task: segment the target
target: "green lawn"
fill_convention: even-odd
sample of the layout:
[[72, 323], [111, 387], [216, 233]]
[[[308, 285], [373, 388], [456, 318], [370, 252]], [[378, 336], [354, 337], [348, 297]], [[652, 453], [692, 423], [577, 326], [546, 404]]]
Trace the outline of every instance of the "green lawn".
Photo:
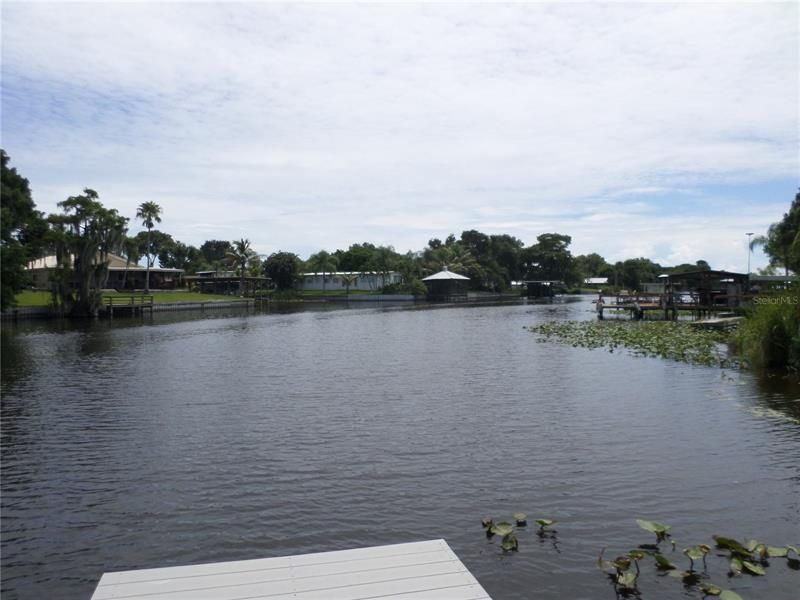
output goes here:
[[[195, 292], [167, 291], [153, 291], [154, 303], [206, 302], [217, 301], [228, 301], [240, 299], [238, 297], [232, 296], [209, 294], [203, 294]], [[46, 291], [24, 291], [16, 295], [17, 307], [45, 307], [50, 305], [51, 299], [51, 294]], [[132, 294], [105, 294], [104, 297], [117, 296], [129, 296]]]

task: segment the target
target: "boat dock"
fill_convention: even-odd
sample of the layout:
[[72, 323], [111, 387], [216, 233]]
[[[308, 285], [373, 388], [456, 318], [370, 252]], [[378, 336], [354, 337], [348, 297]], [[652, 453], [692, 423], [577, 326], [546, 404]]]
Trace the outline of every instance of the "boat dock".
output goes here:
[[273, 600], [359, 600], [387, 598], [394, 600], [429, 600], [445, 598], [449, 600], [492, 600], [443, 539], [428, 541], [282, 557], [107, 573], [102, 576], [91, 600], [125, 599], [130, 600], [254, 600], [263, 598]]

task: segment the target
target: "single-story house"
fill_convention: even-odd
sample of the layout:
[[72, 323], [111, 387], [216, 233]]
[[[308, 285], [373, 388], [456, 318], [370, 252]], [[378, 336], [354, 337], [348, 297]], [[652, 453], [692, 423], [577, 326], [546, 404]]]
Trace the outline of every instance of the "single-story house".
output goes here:
[[[126, 258], [115, 254], [108, 254], [109, 272], [105, 287], [108, 289], [124, 290], [145, 289], [147, 268], [135, 263], [128, 264]], [[51, 275], [57, 267], [57, 261], [55, 255], [49, 255], [33, 261], [26, 266], [30, 277], [32, 287], [36, 289], [49, 289]], [[164, 268], [153, 266], [150, 270], [150, 289], [173, 289], [180, 286], [184, 270], [180, 269]]]

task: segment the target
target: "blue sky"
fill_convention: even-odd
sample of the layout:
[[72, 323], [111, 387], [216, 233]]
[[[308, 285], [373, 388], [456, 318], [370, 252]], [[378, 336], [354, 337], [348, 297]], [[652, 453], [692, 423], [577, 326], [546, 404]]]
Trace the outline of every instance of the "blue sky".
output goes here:
[[[717, 268], [745, 269], [747, 231], [762, 233], [787, 210], [799, 184], [798, 11], [797, 3], [425, 4], [131, 3], [2, 3], [2, 143], [18, 170], [30, 179], [39, 209], [55, 212], [57, 202], [92, 186], [106, 204], [133, 218], [139, 203], [154, 200], [164, 208], [162, 229], [187, 243], [247, 237], [261, 254], [286, 249], [302, 255], [364, 241], [392, 245], [399, 251], [423, 249], [428, 239], [467, 229], [515, 235], [529, 245], [544, 231], [571, 234], [575, 254], [596, 251], [612, 260], [644, 255], [667, 265], [704, 258]], [[757, 252], [754, 268], [766, 262]]]

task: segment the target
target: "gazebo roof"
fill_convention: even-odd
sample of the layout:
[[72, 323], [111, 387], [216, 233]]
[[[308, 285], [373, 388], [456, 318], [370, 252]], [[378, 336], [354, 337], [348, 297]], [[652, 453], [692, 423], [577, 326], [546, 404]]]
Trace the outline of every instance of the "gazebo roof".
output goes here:
[[441, 271], [425, 278], [421, 281], [448, 280], [469, 280], [469, 278], [465, 276], [452, 272], [450, 272], [446, 267]]

